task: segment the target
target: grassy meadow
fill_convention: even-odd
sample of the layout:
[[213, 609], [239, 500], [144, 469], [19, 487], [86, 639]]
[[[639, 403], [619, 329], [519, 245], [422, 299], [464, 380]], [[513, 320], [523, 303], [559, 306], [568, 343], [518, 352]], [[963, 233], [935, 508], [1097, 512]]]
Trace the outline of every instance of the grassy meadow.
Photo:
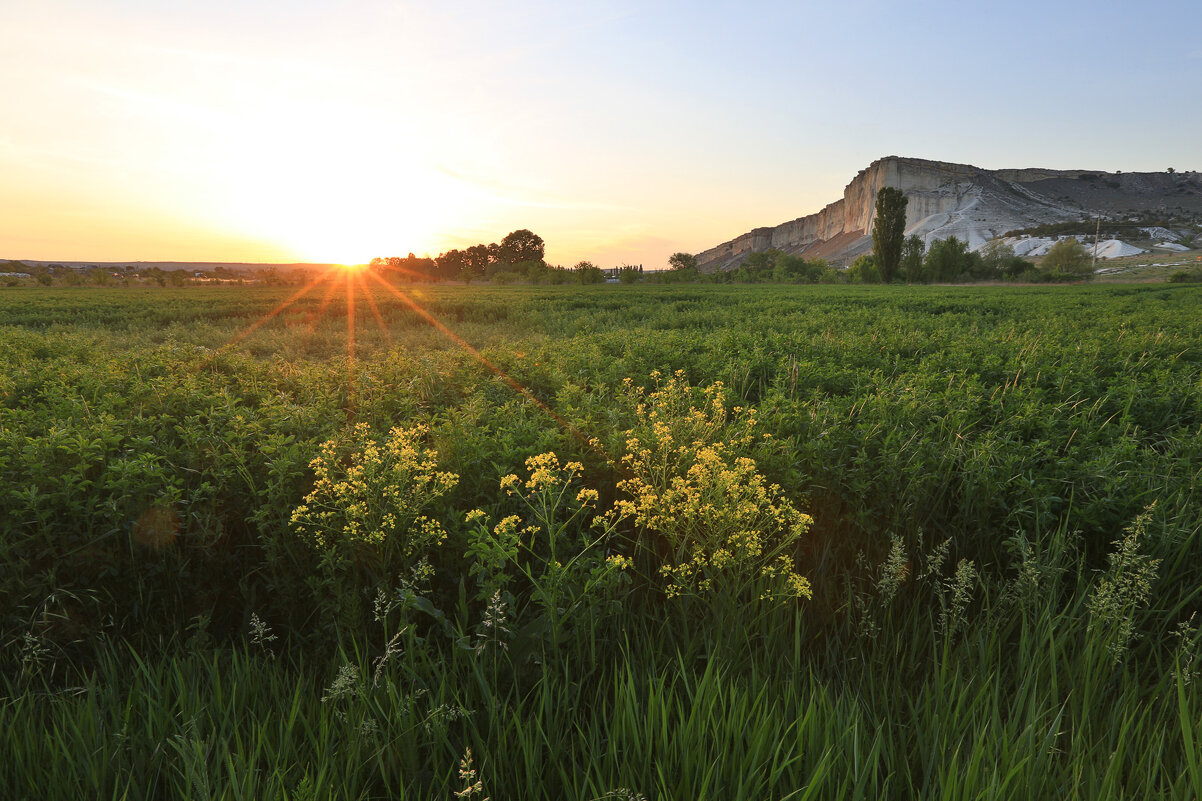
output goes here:
[[0, 797], [10, 799], [555, 799], [1202, 798], [1202, 385], [1202, 286], [1101, 284], [1048, 287], [757, 286], [419, 287], [373, 290], [220, 289], [0, 289]]

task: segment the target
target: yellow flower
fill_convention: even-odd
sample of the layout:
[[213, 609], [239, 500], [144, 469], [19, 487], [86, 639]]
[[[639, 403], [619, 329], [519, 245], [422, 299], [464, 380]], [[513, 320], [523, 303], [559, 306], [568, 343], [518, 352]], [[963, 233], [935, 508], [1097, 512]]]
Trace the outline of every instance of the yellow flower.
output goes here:
[[627, 557], [617, 554], [609, 556], [606, 560], [607, 564], [614, 569], [619, 570], [625, 570], [630, 568], [633, 564], [632, 560]]

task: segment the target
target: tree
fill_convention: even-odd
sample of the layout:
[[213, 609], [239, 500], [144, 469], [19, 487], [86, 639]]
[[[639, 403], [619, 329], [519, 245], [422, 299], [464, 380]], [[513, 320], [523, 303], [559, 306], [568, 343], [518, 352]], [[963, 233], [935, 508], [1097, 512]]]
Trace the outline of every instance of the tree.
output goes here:
[[438, 275], [446, 280], [465, 279], [470, 283], [472, 275], [467, 271], [464, 251], [453, 249], [437, 256], [436, 267]]
[[572, 269], [575, 274], [578, 281], [583, 284], [588, 284], [603, 283], [605, 279], [604, 271], [589, 261], [580, 261]]
[[463, 254], [465, 272], [470, 274], [475, 277], [485, 276], [490, 262], [490, 257], [489, 246], [481, 244], [467, 247]]
[[922, 238], [916, 234], [912, 234], [903, 242], [900, 265], [900, 275], [908, 282], [919, 282], [923, 281], [922, 269], [925, 244]]
[[968, 253], [968, 243], [953, 236], [946, 239], [933, 242], [927, 252], [923, 267], [924, 281], [929, 282], [950, 282], [971, 271], [973, 263], [973, 254]]
[[889, 284], [897, 275], [900, 264], [908, 200], [899, 188], [883, 187], [877, 193], [873, 231], [873, 255], [875, 263], [883, 281]]
[[772, 275], [772, 281], [781, 283], [790, 282], [801, 282], [810, 280], [809, 264], [800, 256], [782, 254], [776, 258]]
[[668, 264], [670, 269], [678, 271], [693, 271], [697, 270], [698, 266], [697, 260], [695, 255], [682, 252], [678, 252], [671, 255], [668, 260]]
[[984, 273], [984, 277], [991, 278], [1001, 277], [1009, 279], [1018, 279], [1034, 267], [1033, 264], [1015, 255], [1014, 249], [1001, 239], [993, 239], [988, 242], [980, 252], [981, 264]]
[[777, 258], [785, 254], [778, 249], [772, 248], [767, 250], [752, 252], [734, 272], [733, 279], [739, 282], [759, 282], [767, 280], [772, 277]]
[[1041, 266], [1044, 270], [1053, 274], [1069, 277], [1092, 277], [1091, 254], [1076, 238], [1069, 237], [1058, 241], [1052, 246], [1045, 257]]
[[1014, 248], [1000, 238], [995, 238], [986, 243], [980, 252], [980, 278], [992, 279], [1002, 277], [1015, 257]]
[[542, 261], [544, 257], [545, 245], [543, 238], [526, 229], [519, 229], [508, 234], [501, 242], [498, 251], [498, 257], [500, 261], [512, 264], [531, 261]]

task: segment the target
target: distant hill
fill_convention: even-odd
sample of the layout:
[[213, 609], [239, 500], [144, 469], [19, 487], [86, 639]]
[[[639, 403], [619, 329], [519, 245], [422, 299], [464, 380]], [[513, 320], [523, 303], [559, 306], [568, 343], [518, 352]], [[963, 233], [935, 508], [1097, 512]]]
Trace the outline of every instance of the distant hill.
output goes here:
[[752, 253], [774, 248], [788, 253], [842, 263], [872, 249], [871, 234], [877, 190], [883, 187], [899, 187], [908, 198], [906, 233], [919, 235], [927, 242], [956, 236], [976, 250], [990, 240], [1012, 231], [1089, 219], [1124, 220], [1135, 215], [1154, 215], [1173, 220], [1202, 220], [1202, 175], [1196, 172], [1118, 173], [1084, 170], [1018, 169], [990, 170], [968, 165], [892, 156], [877, 160], [855, 176], [845, 189], [843, 197], [816, 213], [775, 226], [756, 229], [697, 254], [698, 264], [705, 271], [733, 269]]

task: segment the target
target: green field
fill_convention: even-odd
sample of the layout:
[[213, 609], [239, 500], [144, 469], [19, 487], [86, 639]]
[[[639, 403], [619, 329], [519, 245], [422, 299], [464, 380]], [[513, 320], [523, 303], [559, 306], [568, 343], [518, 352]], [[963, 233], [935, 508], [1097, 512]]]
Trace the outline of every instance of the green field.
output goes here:
[[0, 798], [510, 799], [1202, 798], [1202, 618], [1202, 285], [1102, 285], [1042, 287], [758, 286], [418, 287], [362, 293], [257, 289], [0, 289]]

